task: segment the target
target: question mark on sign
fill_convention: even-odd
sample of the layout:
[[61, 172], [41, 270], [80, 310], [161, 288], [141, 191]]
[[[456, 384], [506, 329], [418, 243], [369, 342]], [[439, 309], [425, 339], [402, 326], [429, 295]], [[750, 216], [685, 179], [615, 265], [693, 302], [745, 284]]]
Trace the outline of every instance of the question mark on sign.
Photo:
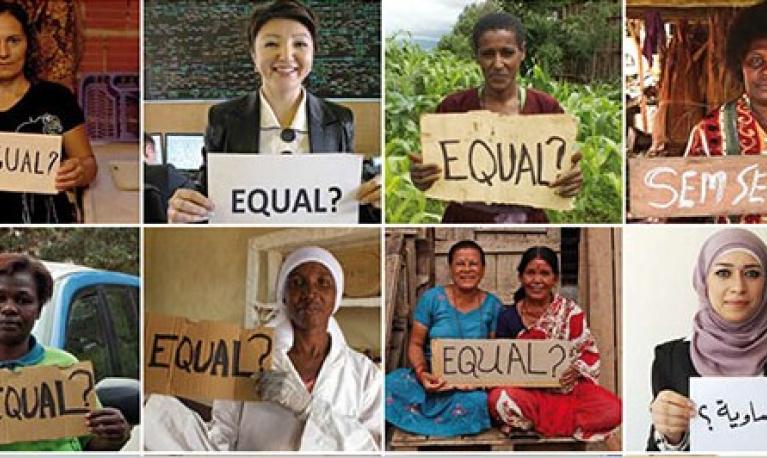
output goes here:
[[55, 151], [51, 151], [49, 154], [50, 159], [50, 163], [48, 169], [48, 174], [50, 174], [53, 167], [55, 165], [59, 158], [59, 153]]
[[83, 375], [87, 378], [88, 385], [83, 393], [83, 402], [86, 407], [90, 407], [88, 400], [88, 396], [94, 388], [94, 382], [92, 373], [84, 369], [78, 369], [71, 372], [68, 378], [70, 381], [76, 377], [74, 376]]
[[259, 372], [264, 370], [264, 361], [271, 352], [272, 348], [272, 340], [270, 336], [265, 334], [260, 333], [256, 333], [248, 338], [248, 343], [256, 339], [261, 339], [265, 341], [265, 351], [258, 359]]
[[331, 198], [332, 212], [336, 212], [337, 211], [336, 204], [340, 199], [342, 195], [342, 192], [340, 188], [334, 186], [328, 189], [329, 192], [335, 195]]
[[564, 139], [560, 137], [556, 136], [551, 136], [546, 142], [547, 145], [551, 144], [554, 141], [559, 141], [560, 145], [557, 151], [557, 156], [556, 164], [557, 170], [562, 170], [562, 163], [565, 153], [566, 147], [566, 143]]
[[711, 425], [711, 420], [708, 416], [704, 414], [704, 410], [708, 410], [708, 406], [704, 403], [698, 410], [698, 415], [705, 419], [706, 420], [709, 431], [713, 431], [713, 427]]
[[557, 363], [556, 363], [552, 366], [551, 375], [552, 379], [556, 375], [556, 371], [565, 359], [566, 357], [566, 351], [564, 347], [560, 345], [557, 345], [550, 347], [548, 353], [551, 354], [553, 350], [558, 349], [561, 353], [561, 357]]

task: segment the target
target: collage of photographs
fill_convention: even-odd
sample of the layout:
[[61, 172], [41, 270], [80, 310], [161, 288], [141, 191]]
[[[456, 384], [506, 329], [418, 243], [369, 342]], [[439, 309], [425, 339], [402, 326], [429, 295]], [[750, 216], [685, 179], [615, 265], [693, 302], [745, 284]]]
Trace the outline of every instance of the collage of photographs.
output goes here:
[[767, 457], [767, 0], [0, 0], [0, 456], [180, 457], [257, 456], [473, 456], [641, 458], [687, 453], [697, 457]]

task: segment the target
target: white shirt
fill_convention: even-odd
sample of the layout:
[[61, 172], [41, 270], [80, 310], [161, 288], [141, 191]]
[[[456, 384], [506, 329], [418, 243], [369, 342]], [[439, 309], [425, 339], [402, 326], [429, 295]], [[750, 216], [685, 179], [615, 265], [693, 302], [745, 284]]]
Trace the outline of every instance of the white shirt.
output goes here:
[[[371, 451], [380, 449], [382, 418], [382, 376], [379, 369], [365, 356], [353, 350], [343, 343], [333, 339], [330, 351], [322, 366], [312, 391], [309, 414], [305, 422], [300, 421], [294, 413], [275, 403], [268, 402], [214, 401], [211, 422], [206, 424], [197, 414], [188, 409], [175, 398], [169, 396], [151, 395], [145, 406], [145, 445], [147, 450], [154, 451], [202, 450], [209, 451]], [[274, 371], [283, 371], [300, 380], [284, 349], [273, 352]]]
[[282, 139], [281, 135], [284, 130], [262, 90], [259, 90], [260, 106], [260, 120], [259, 151], [262, 154], [282, 154], [287, 151], [293, 154], [303, 154], [310, 153], [309, 132], [306, 108], [306, 91], [302, 89], [299, 104], [293, 119], [289, 127], [295, 134], [294, 140], [287, 142]]

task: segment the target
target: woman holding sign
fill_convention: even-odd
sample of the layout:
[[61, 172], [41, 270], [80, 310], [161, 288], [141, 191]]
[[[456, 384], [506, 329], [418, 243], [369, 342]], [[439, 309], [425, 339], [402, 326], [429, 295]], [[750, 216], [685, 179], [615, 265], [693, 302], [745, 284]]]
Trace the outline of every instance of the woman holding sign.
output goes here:
[[[49, 271], [41, 262], [26, 255], [13, 253], [0, 253], [0, 369], [21, 370], [25, 368], [54, 365], [64, 367], [77, 363], [77, 359], [72, 355], [60, 349], [46, 347], [37, 342], [31, 332], [44, 304], [50, 299], [53, 292], [53, 280]], [[93, 436], [76, 437], [30, 442], [15, 442], [0, 445], [0, 451], [71, 451], [92, 450], [119, 450], [130, 436], [129, 426], [119, 410], [112, 408], [98, 408], [85, 415], [84, 421]], [[8, 398], [4, 404], [8, 409]], [[3, 421], [14, 421], [6, 417]]]
[[[767, 26], [767, 2], [762, 2], [740, 11], [728, 30], [726, 50], [726, 64], [731, 75], [744, 84], [744, 93], [738, 98], [723, 105], [703, 118], [692, 130], [684, 156], [767, 155]], [[740, 216], [735, 222], [746, 223], [767, 223], [767, 216], [754, 214]], [[715, 221], [724, 223], [729, 222], [729, 218], [721, 215]]]
[[557, 254], [548, 247], [536, 246], [528, 249], [523, 255], [517, 269], [521, 285], [514, 295], [514, 305], [504, 310], [499, 317], [496, 337], [522, 339], [559, 339], [572, 341], [578, 357], [559, 377], [560, 389], [537, 389], [506, 387], [495, 388], [488, 394], [491, 417], [502, 424], [502, 430], [510, 431], [514, 428], [526, 430], [533, 430], [546, 437], [571, 437], [585, 441], [602, 441], [621, 424], [621, 402], [619, 398], [598, 384], [600, 355], [586, 322], [585, 314], [575, 302], [553, 292], [559, 280], [559, 264]]
[[72, 223], [78, 221], [74, 191], [91, 183], [96, 176], [97, 166], [89, 142], [84, 123], [84, 115], [72, 93], [66, 88], [58, 84], [40, 80], [37, 53], [39, 47], [33, 26], [29, 22], [26, 12], [18, 5], [0, 2], [0, 131], [18, 133], [61, 135], [62, 139], [61, 157], [49, 164], [49, 157], [46, 153], [44, 167], [37, 163], [32, 150], [24, 151], [3, 149], [7, 154], [1, 158], [3, 169], [0, 173], [6, 174], [15, 170], [38, 174], [45, 173], [49, 166], [60, 165], [55, 174], [55, 186], [58, 193], [54, 195], [37, 194], [22, 192], [0, 191], [0, 223]]
[[[204, 160], [207, 161], [207, 154], [223, 153], [270, 154], [352, 153], [354, 144], [354, 124], [351, 110], [313, 95], [302, 86], [311, 71], [315, 52], [318, 46], [317, 37], [318, 20], [314, 12], [297, 0], [277, 0], [257, 8], [252, 15], [248, 30], [249, 48], [256, 73], [260, 76], [261, 88], [247, 95], [215, 106], [210, 109], [206, 134]], [[169, 201], [168, 221], [184, 223], [205, 221], [214, 209], [213, 202], [204, 195], [207, 191], [207, 170], [205, 162], [202, 169], [203, 186], [200, 190], [178, 189]], [[357, 193], [357, 198], [362, 206], [360, 216], [362, 222], [380, 222], [380, 184], [377, 176], [362, 184]]]
[[[491, 13], [480, 18], [474, 26], [471, 45], [484, 77], [484, 85], [449, 95], [438, 105], [436, 113], [463, 113], [475, 110], [487, 110], [505, 115], [530, 114], [565, 113], [557, 101], [549, 95], [531, 88], [525, 88], [518, 85], [517, 76], [520, 65], [526, 55], [526, 30], [517, 18], [507, 13]], [[545, 212], [541, 209], [516, 205], [485, 204], [476, 202], [464, 203], [450, 202], [443, 216], [442, 223], [544, 223], [548, 221]], [[423, 191], [431, 187], [442, 175], [442, 170], [437, 164], [422, 164], [419, 156], [411, 155], [411, 180], [416, 187]], [[577, 195], [581, 187], [582, 175], [578, 161], [580, 157], [577, 153], [573, 158], [572, 168], [550, 184], [562, 197], [572, 197]]]
[[655, 357], [652, 367], [652, 389], [654, 397], [650, 409], [652, 416], [652, 427], [647, 449], [653, 451], [672, 451], [689, 450], [689, 420], [696, 415], [696, 407], [689, 398], [690, 378], [704, 376], [767, 376], [767, 290], [765, 286], [765, 269], [767, 265], [767, 247], [761, 239], [750, 231], [735, 228], [719, 231], [708, 238], [701, 248], [693, 274], [693, 286], [698, 296], [699, 309], [694, 318], [692, 336], [663, 343], [655, 348]]
[[465, 240], [455, 243], [449, 250], [448, 259], [452, 281], [450, 285], [434, 287], [423, 294], [416, 305], [407, 353], [412, 369], [398, 369], [389, 373], [386, 378], [386, 421], [401, 429], [418, 434], [444, 436], [478, 433], [491, 427], [487, 408], [487, 396], [483, 390], [471, 390], [449, 385], [431, 372], [431, 352], [430, 341], [437, 338], [474, 339], [492, 338], [501, 304], [497, 297], [480, 289], [479, 285], [484, 275], [485, 263], [484, 251], [475, 241]]
[[344, 289], [344, 278], [341, 266], [332, 254], [320, 247], [305, 247], [296, 250], [285, 258], [278, 275], [276, 294], [278, 303], [282, 305], [276, 320], [272, 370], [257, 374], [257, 388], [261, 402], [217, 400], [213, 403], [211, 423], [205, 423], [172, 396], [151, 395], [145, 407], [146, 445], [148, 450], [275, 451], [285, 450], [306, 451], [371, 451], [380, 449], [381, 408], [381, 373], [371, 360], [349, 347], [333, 315], [339, 308]]

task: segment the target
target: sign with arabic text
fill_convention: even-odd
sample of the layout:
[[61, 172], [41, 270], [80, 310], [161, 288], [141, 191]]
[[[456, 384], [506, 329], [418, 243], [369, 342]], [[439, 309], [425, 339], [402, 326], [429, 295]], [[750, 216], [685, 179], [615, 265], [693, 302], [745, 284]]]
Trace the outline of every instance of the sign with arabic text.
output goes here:
[[767, 377], [692, 377], [690, 381], [690, 397], [697, 409], [697, 414], [690, 422], [690, 443], [692, 451], [763, 451], [767, 449]]

